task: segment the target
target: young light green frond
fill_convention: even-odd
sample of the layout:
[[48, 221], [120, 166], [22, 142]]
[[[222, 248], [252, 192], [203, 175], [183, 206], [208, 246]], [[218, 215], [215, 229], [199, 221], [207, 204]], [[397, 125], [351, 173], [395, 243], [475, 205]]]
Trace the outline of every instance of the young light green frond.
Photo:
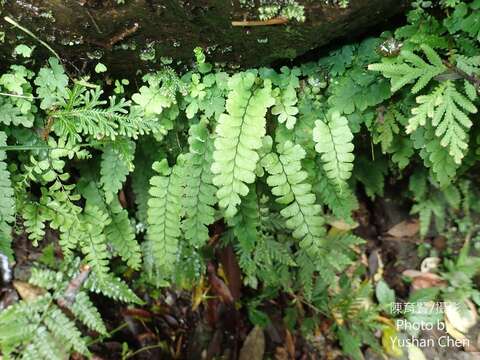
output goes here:
[[262, 159], [262, 164], [270, 175], [267, 179], [268, 185], [272, 187], [272, 192], [277, 198], [277, 202], [286, 206], [282, 209], [281, 214], [286, 220], [286, 227], [293, 231], [292, 235], [296, 239], [300, 240], [300, 246], [308, 251], [312, 256], [317, 255], [324, 241], [325, 230], [320, 205], [316, 204], [316, 197], [311, 191], [311, 185], [306, 182], [307, 174], [302, 168], [301, 161], [305, 156], [305, 152], [301, 146], [288, 141], [279, 145], [277, 150], [279, 155], [273, 152], [269, 154]]
[[369, 64], [368, 70], [382, 72], [383, 75], [391, 80], [391, 88], [392, 92], [396, 92], [407, 84], [416, 82], [412, 89], [413, 94], [417, 93], [421, 90], [436, 76], [445, 72], [447, 68], [443, 63], [436, 51], [427, 45], [423, 44], [421, 48], [429, 63], [425, 61], [419, 56], [414, 53], [407, 50], [402, 51], [397, 63], [390, 62], [386, 63]]
[[178, 240], [181, 234], [182, 201], [182, 197], [184, 193], [184, 179], [182, 173], [183, 160], [180, 156], [177, 163], [171, 170], [168, 166], [166, 159], [159, 163], [154, 163], [153, 168], [160, 174], [151, 178], [150, 183], [151, 184], [150, 193], [151, 197], [148, 202], [148, 224], [147, 235], [148, 239], [151, 243], [155, 264], [161, 271], [163, 277], [167, 278], [172, 275], [177, 258], [178, 252]]
[[186, 164], [189, 174], [185, 181], [185, 196], [183, 200], [183, 205], [185, 209], [185, 218], [182, 223], [182, 227], [185, 237], [190, 243], [195, 248], [203, 246], [209, 239], [208, 229], [208, 225], [214, 222], [214, 206], [217, 200], [215, 195], [216, 189], [212, 182], [212, 175], [211, 170], [213, 147], [213, 141], [210, 136], [205, 122], [201, 122], [192, 126], [189, 131], [190, 137], [189, 136], [190, 151], [186, 159]]
[[354, 146], [352, 142], [353, 136], [348, 125], [348, 121], [345, 117], [341, 116], [339, 112], [335, 111], [330, 114], [327, 123], [317, 119], [313, 134], [313, 139], [316, 143], [315, 150], [321, 154], [321, 158], [326, 175], [332, 183], [336, 184], [340, 192], [346, 185], [346, 181], [350, 178], [353, 167], [353, 163], [354, 157], [353, 152]]
[[425, 126], [428, 119], [431, 119], [431, 123], [435, 129], [435, 136], [439, 137], [441, 146], [446, 147], [457, 164], [460, 164], [465, 154], [468, 147], [468, 135], [467, 130], [472, 126], [472, 122], [469, 118], [467, 114], [472, 113], [476, 113], [477, 109], [471, 101], [457, 91], [454, 85], [450, 80], [440, 85], [432, 94], [418, 97], [417, 101], [420, 105], [412, 110], [413, 117], [409, 119], [409, 123], [407, 127], [407, 133], [410, 133], [418, 128], [418, 126]]
[[60, 339], [56, 339], [48, 330], [44, 325], [38, 325], [33, 332], [33, 337], [30, 345], [34, 348], [35, 358], [40, 360], [63, 360], [67, 355], [67, 349], [63, 348], [62, 343]]
[[[62, 360], [68, 357], [72, 350], [88, 356], [90, 355], [86, 342], [72, 320], [68, 318], [56, 304], [50, 294], [44, 294], [28, 301], [23, 300], [7, 308], [0, 313], [0, 346], [3, 355], [10, 359], [9, 354], [14, 353], [21, 355], [13, 358], [49, 360], [54, 359]], [[36, 276], [44, 275], [48, 277], [52, 274], [38, 272]]]
[[268, 80], [264, 82], [264, 87], [255, 89], [256, 75], [250, 72], [235, 74], [229, 81], [229, 93], [226, 105], [227, 113], [221, 114], [216, 130], [215, 149], [213, 155], [214, 161], [211, 168], [215, 176], [212, 181], [219, 189], [217, 193], [220, 207], [224, 209], [226, 218], [234, 216], [241, 201], [240, 197], [248, 194], [248, 185], [255, 181], [255, 168], [260, 156], [256, 152], [262, 145], [262, 139], [266, 132], [266, 122], [265, 117], [267, 109], [275, 103], [271, 95], [271, 84]]
[[432, 138], [426, 145], [426, 150], [428, 153], [428, 159], [431, 165], [432, 170], [435, 178], [439, 183], [442, 188], [450, 184], [453, 178], [455, 177], [458, 165], [453, 158], [449, 153], [448, 149], [442, 146], [438, 138]]

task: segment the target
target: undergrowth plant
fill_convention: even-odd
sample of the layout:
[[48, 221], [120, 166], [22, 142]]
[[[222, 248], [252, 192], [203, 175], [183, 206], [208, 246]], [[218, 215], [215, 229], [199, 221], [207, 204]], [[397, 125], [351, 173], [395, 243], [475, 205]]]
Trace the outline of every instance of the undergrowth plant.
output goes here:
[[[73, 271], [56, 273], [46, 269], [32, 271], [32, 283], [48, 290], [31, 302], [25, 300], [0, 313], [0, 342], [5, 357], [57, 359], [72, 351], [88, 355], [88, 345], [73, 320], [64, 315], [67, 307], [79, 321], [101, 334], [107, 331], [86, 292], [91, 289], [114, 299], [140, 303], [115, 265], [120, 262], [141, 275], [132, 285], [193, 287], [206, 271], [206, 264], [213, 256], [208, 247], [232, 245], [243, 274], [244, 285], [273, 295], [280, 290], [313, 304], [335, 321], [335, 331], [346, 353], [359, 359], [361, 343], [374, 344], [374, 324], [366, 325], [379, 311], [356, 300], [370, 296], [372, 286], [343, 275], [354, 263], [362, 240], [348, 231], [354, 227], [359, 192], [371, 199], [384, 195], [386, 180], [406, 184], [405, 190], [413, 204], [412, 213], [420, 216], [422, 236], [443, 231], [450, 218], [466, 209], [463, 204], [471, 193], [464, 184], [475, 184], [480, 135], [476, 121], [480, 83], [480, 0], [469, 2], [443, 0], [439, 6], [446, 14], [440, 19], [429, 13], [430, 5], [419, 1], [408, 15], [408, 24], [390, 33], [339, 48], [318, 61], [291, 67], [251, 69], [233, 72], [211, 66], [200, 48], [195, 49], [196, 65], [183, 75], [166, 66], [145, 75], [139, 89], [117, 86], [112, 96], [103, 81], [68, 73], [57, 58], [50, 58], [38, 68], [15, 64], [0, 75], [0, 251], [14, 261], [15, 238], [24, 234], [36, 246], [58, 241], [65, 265]], [[69, 282], [81, 266], [90, 268], [88, 278], [70, 304], [60, 304]], [[342, 302], [352, 287], [356, 289], [350, 303]], [[358, 316], [356, 322], [349, 318], [353, 310]], [[9, 324], [18, 331], [8, 335]], [[30, 56], [23, 46], [18, 52]]]

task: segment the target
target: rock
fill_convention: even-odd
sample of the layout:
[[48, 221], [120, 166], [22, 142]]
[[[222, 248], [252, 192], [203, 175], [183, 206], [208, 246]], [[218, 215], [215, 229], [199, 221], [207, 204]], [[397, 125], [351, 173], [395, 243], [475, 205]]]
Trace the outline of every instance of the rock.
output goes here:
[[[230, 65], [246, 67], [266, 65], [279, 60], [290, 60], [318, 47], [326, 45], [337, 39], [361, 35], [371, 28], [406, 10], [409, 0], [350, 0], [349, 6], [344, 9], [324, 1], [297, 0], [305, 9], [305, 21], [300, 23], [294, 20], [282, 21], [280, 25], [267, 25], [271, 22], [258, 22], [258, 8], [254, 6], [246, 7], [245, 2], [217, 0], [179, 1], [142, 0], [125, 0], [122, 5], [113, 0], [106, 1], [90, 0], [73, 1], [37, 0], [7, 1], [3, 7], [2, 16], [8, 16], [49, 44], [64, 58], [66, 63], [81, 70], [86, 65], [94, 67], [99, 60], [108, 66], [110, 72], [115, 74], [134, 75], [138, 69], [159, 68], [160, 59], [169, 57], [188, 65], [193, 60], [193, 49], [199, 45], [205, 50], [210, 61], [225, 62]], [[0, 54], [9, 59], [13, 48], [18, 42], [16, 38], [23, 31], [1, 20], [0, 31], [6, 32], [5, 43], [0, 48]], [[232, 26], [235, 21], [239, 24], [248, 24], [253, 20], [257, 26]], [[44, 55], [49, 56], [47, 50], [39, 46]], [[144, 62], [139, 58], [143, 54], [143, 59], [152, 59]]]

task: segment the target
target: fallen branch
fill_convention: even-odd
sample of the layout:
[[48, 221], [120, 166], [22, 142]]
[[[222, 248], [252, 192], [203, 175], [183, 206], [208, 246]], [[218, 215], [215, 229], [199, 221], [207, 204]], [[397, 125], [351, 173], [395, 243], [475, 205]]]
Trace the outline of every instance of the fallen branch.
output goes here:
[[73, 304], [78, 293], [81, 287], [88, 277], [91, 270], [91, 267], [87, 265], [82, 265], [80, 269], [80, 273], [72, 279], [68, 285], [63, 297], [59, 298], [57, 302], [62, 307], [67, 308]]
[[231, 22], [232, 26], [242, 27], [259, 26], [264, 26], [279, 25], [288, 23], [288, 19], [284, 17], [278, 17], [267, 20], [253, 20], [233, 21]]

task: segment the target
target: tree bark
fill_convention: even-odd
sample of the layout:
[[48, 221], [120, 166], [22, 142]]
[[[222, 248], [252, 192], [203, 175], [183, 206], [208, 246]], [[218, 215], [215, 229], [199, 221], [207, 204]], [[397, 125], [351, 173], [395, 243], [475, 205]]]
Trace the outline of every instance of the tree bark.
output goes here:
[[[2, 16], [8, 16], [31, 31], [54, 48], [65, 61], [80, 67], [100, 61], [108, 66], [110, 71], [116, 74], [130, 75], [141, 69], [158, 67], [161, 58], [173, 58], [175, 65], [179, 61], [188, 66], [193, 58], [193, 50], [197, 45], [205, 49], [209, 61], [225, 63], [229, 66], [245, 67], [266, 65], [275, 61], [292, 59], [310, 50], [330, 43], [336, 39], [355, 36], [405, 10], [409, 0], [351, 0], [348, 8], [342, 9], [322, 0], [299, 0], [305, 7], [306, 22], [287, 21], [259, 22], [257, 7], [246, 8], [241, 6], [239, 0], [124, 0], [125, 4], [117, 4], [112, 0], [7, 0], [3, 7]], [[1, 19], [0, 30], [5, 32], [5, 42], [0, 48], [3, 57], [7, 58], [14, 45], [19, 43], [18, 37], [29, 37], [18, 29]], [[141, 56], [152, 55], [152, 48], [155, 52], [154, 60], [142, 61]]]

